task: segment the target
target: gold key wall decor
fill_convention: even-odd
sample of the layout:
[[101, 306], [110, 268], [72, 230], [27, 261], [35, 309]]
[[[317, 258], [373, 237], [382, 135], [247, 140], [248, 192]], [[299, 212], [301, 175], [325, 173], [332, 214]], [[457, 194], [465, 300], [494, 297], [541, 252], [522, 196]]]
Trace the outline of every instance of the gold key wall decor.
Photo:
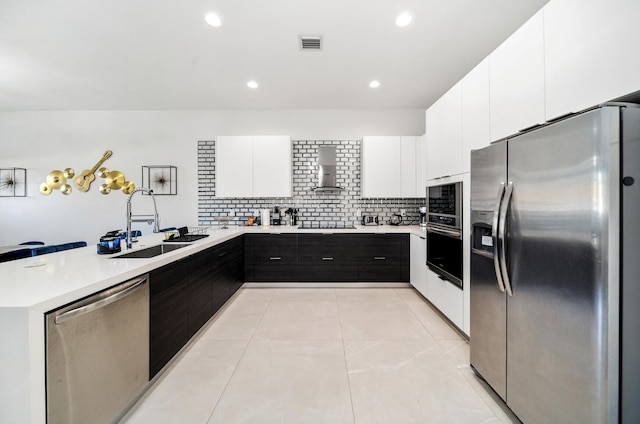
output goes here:
[[40, 186], [39, 190], [42, 195], [48, 196], [55, 190], [59, 190], [62, 194], [67, 195], [71, 193], [72, 189], [71, 185], [66, 182], [71, 179], [78, 190], [84, 192], [88, 192], [92, 183], [95, 179], [95, 173], [97, 169], [99, 174], [105, 181], [99, 188], [100, 193], [104, 195], [108, 194], [113, 190], [120, 190], [125, 194], [131, 194], [135, 189], [135, 185], [131, 181], [127, 181], [122, 173], [116, 170], [111, 171], [104, 167], [98, 169], [104, 162], [112, 156], [112, 151], [107, 150], [99, 161], [90, 169], [86, 169], [74, 179], [75, 175], [75, 171], [71, 168], [67, 168], [63, 171], [57, 170], [52, 170]]

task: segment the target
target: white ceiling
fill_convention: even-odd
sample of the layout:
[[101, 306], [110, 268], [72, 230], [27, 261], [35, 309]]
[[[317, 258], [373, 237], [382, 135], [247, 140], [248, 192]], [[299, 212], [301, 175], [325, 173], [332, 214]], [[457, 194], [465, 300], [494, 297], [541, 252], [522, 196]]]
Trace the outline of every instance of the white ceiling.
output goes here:
[[[0, 110], [141, 110], [275, 108], [297, 109], [384, 108], [426, 108], [470, 70], [548, 1], [543, 0], [98, 0], [0, 0]], [[321, 52], [299, 51], [298, 39], [299, 34], [323, 36], [324, 48]], [[400, 28], [393, 22], [401, 11], [409, 11], [415, 19], [408, 27]], [[218, 13], [224, 23], [218, 29], [207, 25], [203, 17], [210, 11]], [[261, 85], [252, 91], [245, 85], [252, 78]], [[380, 80], [381, 86], [374, 90], [367, 86], [372, 79]]]

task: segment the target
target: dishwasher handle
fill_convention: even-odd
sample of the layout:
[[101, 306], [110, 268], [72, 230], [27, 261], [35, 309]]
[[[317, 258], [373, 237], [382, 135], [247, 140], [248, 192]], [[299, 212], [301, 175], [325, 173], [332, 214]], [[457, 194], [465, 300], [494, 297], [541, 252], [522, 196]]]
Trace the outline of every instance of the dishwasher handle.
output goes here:
[[64, 322], [74, 318], [91, 312], [115, 302], [129, 295], [142, 286], [147, 280], [147, 276], [144, 276], [127, 283], [127, 287], [115, 293], [91, 303], [65, 312], [55, 317], [54, 321], [56, 325], [62, 324]]

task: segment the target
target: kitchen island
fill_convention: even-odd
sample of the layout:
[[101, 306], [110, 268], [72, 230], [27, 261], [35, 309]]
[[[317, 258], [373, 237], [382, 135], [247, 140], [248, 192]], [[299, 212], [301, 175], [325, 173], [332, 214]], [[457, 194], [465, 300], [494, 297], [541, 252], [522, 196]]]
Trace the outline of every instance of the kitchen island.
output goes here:
[[[4, 348], [0, 354], [2, 377], [0, 384], [0, 423], [42, 423], [46, 422], [45, 371], [45, 337], [44, 314], [50, 311], [135, 277], [149, 272], [244, 234], [321, 233], [329, 231], [333, 233], [398, 233], [424, 235], [424, 230], [416, 226], [390, 226], [360, 227], [353, 229], [300, 229], [284, 226], [264, 227], [234, 227], [211, 230], [209, 237], [195, 242], [187, 246], [152, 258], [116, 259], [114, 255], [97, 255], [95, 245], [87, 247], [4, 263], [0, 264], [0, 332]], [[161, 243], [164, 234], [153, 234], [141, 237], [133, 249], [137, 250]]]

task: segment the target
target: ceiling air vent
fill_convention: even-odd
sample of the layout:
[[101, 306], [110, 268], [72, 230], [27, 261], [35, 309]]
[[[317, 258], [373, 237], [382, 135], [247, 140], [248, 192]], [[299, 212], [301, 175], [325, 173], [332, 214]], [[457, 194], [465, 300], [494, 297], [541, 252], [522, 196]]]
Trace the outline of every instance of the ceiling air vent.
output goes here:
[[298, 38], [300, 38], [300, 46], [301, 50], [316, 51], [322, 51], [322, 36], [310, 36], [302, 35]]

